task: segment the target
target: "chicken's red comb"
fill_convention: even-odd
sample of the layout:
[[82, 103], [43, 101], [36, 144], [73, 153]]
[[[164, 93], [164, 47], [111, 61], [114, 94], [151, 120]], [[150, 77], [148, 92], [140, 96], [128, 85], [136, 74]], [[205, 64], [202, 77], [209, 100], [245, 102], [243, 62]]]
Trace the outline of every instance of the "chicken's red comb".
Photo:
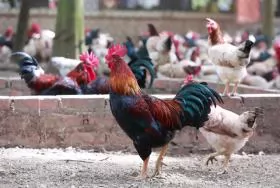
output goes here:
[[217, 25], [219, 24], [214, 20], [210, 18], [206, 18], [207, 23], [212, 24], [210, 23]]
[[125, 46], [118, 44], [114, 45], [113, 45], [109, 48], [108, 53], [105, 57], [106, 60], [108, 61], [112, 60], [112, 56], [115, 55], [119, 55], [117, 56], [123, 57], [127, 54], [127, 50]]
[[95, 68], [97, 68], [99, 65], [99, 60], [92, 52], [88, 53], [89, 52], [86, 52], [82, 53], [79, 57], [79, 58], [82, 62], [87, 63], [91, 65]]
[[13, 34], [14, 32], [12, 27], [10, 25], [6, 30], [4, 35], [7, 36], [9, 36]]
[[187, 75], [184, 81], [184, 84], [187, 84], [193, 81], [193, 76], [194, 75], [191, 74]]

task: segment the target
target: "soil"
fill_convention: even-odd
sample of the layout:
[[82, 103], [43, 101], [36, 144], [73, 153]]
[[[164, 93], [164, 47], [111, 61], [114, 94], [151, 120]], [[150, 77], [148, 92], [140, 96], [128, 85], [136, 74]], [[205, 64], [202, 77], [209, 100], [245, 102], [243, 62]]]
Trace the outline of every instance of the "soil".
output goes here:
[[[168, 188], [172, 187], [205, 188], [213, 187], [217, 188], [232, 187], [256, 188], [260, 187], [279, 187], [280, 177], [280, 155], [267, 155], [261, 152], [257, 155], [248, 155], [244, 153], [241, 155], [233, 155], [230, 165], [228, 173], [220, 175], [222, 158], [218, 158], [218, 162], [207, 167], [204, 164], [206, 155], [172, 156], [168, 156], [164, 158], [163, 173], [156, 177], [151, 179], [138, 181], [130, 179], [130, 175], [137, 175], [140, 169], [142, 163], [139, 156], [133, 154], [118, 152], [120, 153], [98, 153], [94, 151], [77, 150], [72, 148], [62, 149], [28, 149], [14, 148], [6, 149], [2, 148], [0, 151], [0, 187], [11, 188], [34, 188], [47, 188], [57, 187], [65, 188], [88, 187], [119, 187], [123, 188], [157, 187]], [[157, 154], [153, 153], [150, 159], [150, 165], [149, 174], [152, 174]]]

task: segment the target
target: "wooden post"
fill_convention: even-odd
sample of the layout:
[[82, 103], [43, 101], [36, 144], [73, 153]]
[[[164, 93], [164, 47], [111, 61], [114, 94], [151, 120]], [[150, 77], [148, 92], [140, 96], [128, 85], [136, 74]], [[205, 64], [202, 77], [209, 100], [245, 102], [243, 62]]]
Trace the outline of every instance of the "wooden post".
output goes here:
[[58, 5], [58, 9], [56, 21], [56, 32], [55, 30], [56, 35], [54, 41], [53, 56], [61, 56], [74, 59], [78, 58], [79, 54], [85, 49], [84, 44], [84, 0], [59, 0]]

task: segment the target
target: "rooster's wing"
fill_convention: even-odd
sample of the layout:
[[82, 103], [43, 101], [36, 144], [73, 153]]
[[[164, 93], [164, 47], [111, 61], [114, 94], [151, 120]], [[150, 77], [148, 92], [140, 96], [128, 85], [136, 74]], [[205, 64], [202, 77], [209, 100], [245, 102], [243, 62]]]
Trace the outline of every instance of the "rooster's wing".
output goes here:
[[82, 92], [77, 83], [71, 79], [67, 77], [64, 77], [56, 82], [53, 86], [45, 90], [40, 94], [43, 95], [67, 95], [82, 94]]

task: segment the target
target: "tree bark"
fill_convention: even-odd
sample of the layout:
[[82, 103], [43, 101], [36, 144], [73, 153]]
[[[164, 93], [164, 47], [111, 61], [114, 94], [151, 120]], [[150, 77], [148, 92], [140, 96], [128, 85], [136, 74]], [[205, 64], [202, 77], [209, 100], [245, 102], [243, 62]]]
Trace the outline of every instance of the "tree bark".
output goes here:
[[263, 24], [262, 22], [263, 28], [263, 32], [268, 38], [268, 42], [270, 46], [271, 44], [271, 40], [273, 39], [274, 35], [274, 23], [273, 25], [274, 17], [274, 13], [273, 0], [267, 0], [263, 2], [264, 9], [263, 20]]
[[58, 9], [56, 21], [56, 36], [54, 40], [53, 56], [61, 56], [74, 59], [78, 58], [79, 54], [85, 49], [84, 42], [84, 4], [83, 0], [60, 0], [58, 3]]
[[20, 14], [19, 12], [17, 27], [15, 39], [15, 44], [13, 48], [13, 51], [22, 51], [25, 44], [25, 43], [27, 36], [27, 32], [29, 17], [30, 4], [29, 0], [23, 0], [21, 1]]

